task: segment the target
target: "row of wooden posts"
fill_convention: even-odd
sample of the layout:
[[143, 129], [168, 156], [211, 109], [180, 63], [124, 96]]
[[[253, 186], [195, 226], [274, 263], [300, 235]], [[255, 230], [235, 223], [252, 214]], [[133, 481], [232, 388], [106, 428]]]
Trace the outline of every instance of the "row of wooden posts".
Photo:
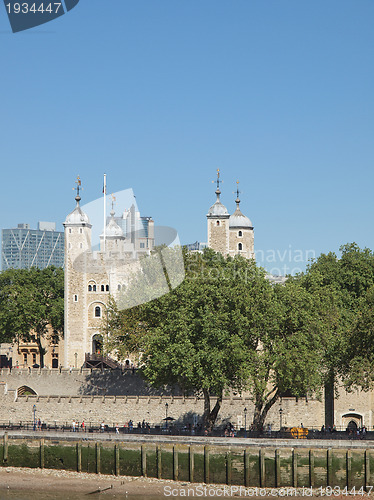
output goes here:
[[[265, 448], [260, 448], [258, 453], [259, 463], [259, 485], [250, 485], [250, 471], [249, 462], [250, 456], [254, 454], [250, 448], [244, 449], [244, 484], [246, 487], [253, 486], [266, 487], [265, 462]], [[297, 450], [292, 449], [292, 486], [297, 487], [306, 486], [315, 487], [314, 460], [314, 449], [309, 449], [309, 485], [299, 485], [297, 480], [298, 478], [298, 457]], [[352, 454], [351, 450], [345, 450], [346, 464], [346, 485], [348, 489], [352, 489]], [[204, 483], [210, 483], [210, 448], [208, 445], [204, 447]], [[281, 482], [280, 449], [275, 449], [275, 487], [285, 486]], [[369, 450], [364, 450], [364, 487], [370, 486], [370, 455]], [[327, 486], [334, 486], [334, 481], [332, 463], [332, 450], [327, 448]], [[225, 451], [226, 475], [226, 484], [231, 486], [232, 480], [232, 457], [230, 451]], [[195, 450], [193, 446], [188, 445], [189, 481], [194, 483], [194, 462]], [[173, 479], [178, 481], [179, 471], [178, 462], [179, 448], [175, 444], [172, 449], [173, 457]], [[142, 444], [140, 449], [141, 455], [141, 475], [147, 478], [147, 447]], [[98, 475], [101, 471], [101, 443], [95, 442], [95, 450], [96, 472]], [[119, 444], [114, 444], [114, 471], [115, 475], [120, 475], [120, 469]], [[156, 445], [156, 450], [157, 478], [162, 479], [161, 445]], [[82, 472], [82, 442], [76, 442], [77, 472]], [[45, 463], [44, 458], [45, 439], [41, 437], [39, 446], [40, 468], [44, 468]], [[8, 434], [4, 433], [4, 462], [6, 463], [8, 459]]]

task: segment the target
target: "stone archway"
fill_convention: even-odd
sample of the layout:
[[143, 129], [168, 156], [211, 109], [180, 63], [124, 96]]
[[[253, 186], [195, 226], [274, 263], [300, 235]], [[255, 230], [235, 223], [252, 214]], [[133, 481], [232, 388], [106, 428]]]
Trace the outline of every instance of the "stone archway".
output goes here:
[[37, 395], [37, 393], [31, 388], [27, 386], [22, 386], [17, 389], [17, 396], [30, 395]]
[[92, 338], [92, 354], [98, 354], [98, 355], [102, 354], [103, 340], [102, 335], [98, 334], [94, 334]]
[[360, 429], [363, 425], [363, 419], [362, 415], [355, 413], [347, 413], [342, 416], [342, 425], [343, 429], [347, 429], [347, 428], [353, 432], [356, 432], [359, 427]]

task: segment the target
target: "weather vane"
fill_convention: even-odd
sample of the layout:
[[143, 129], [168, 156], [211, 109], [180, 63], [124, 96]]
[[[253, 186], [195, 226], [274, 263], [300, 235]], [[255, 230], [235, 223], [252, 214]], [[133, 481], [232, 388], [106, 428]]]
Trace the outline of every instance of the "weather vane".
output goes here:
[[212, 181], [212, 183], [217, 183], [217, 191], [221, 191], [219, 189], [219, 184], [223, 182], [220, 178], [220, 169], [217, 169], [217, 179], [216, 181]]
[[81, 186], [81, 180], [79, 174], [77, 177], [77, 180], [75, 181], [76, 185], [77, 186], [71, 189], [78, 191], [77, 192], [77, 197], [79, 197], [80, 190], [84, 189]]
[[[236, 191], [237, 199], [239, 199], [239, 195], [241, 192], [239, 189], [239, 180], [236, 181], [237, 187]], [[235, 191], [232, 193], [235, 194]]]
[[111, 196], [110, 196], [112, 201], [111, 202], [112, 207], [112, 211], [114, 210], [114, 206], [116, 201], [116, 198], [112, 192]]

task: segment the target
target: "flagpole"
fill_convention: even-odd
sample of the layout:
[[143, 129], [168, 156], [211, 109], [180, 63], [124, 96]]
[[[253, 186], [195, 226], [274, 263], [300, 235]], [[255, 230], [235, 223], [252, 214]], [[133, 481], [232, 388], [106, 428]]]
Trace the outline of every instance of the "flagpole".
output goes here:
[[103, 191], [104, 211], [103, 209], [104, 215], [104, 222], [103, 241], [103, 250], [105, 253], [106, 245], [106, 175], [104, 172], [104, 182]]

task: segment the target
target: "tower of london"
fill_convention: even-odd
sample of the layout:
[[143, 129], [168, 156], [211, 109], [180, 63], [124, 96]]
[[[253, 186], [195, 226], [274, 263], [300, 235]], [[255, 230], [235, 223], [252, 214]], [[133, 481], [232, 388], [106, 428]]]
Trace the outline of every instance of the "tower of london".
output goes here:
[[209, 247], [225, 256], [231, 256], [240, 255], [248, 259], [254, 259], [254, 229], [251, 220], [243, 214], [240, 209], [239, 189], [237, 189], [236, 208], [234, 213], [230, 215], [227, 209], [222, 203], [220, 199], [221, 193], [219, 186], [220, 182], [220, 173], [218, 169], [217, 174], [217, 188], [215, 192], [217, 198], [214, 204], [211, 206], [207, 215], [207, 241]]

